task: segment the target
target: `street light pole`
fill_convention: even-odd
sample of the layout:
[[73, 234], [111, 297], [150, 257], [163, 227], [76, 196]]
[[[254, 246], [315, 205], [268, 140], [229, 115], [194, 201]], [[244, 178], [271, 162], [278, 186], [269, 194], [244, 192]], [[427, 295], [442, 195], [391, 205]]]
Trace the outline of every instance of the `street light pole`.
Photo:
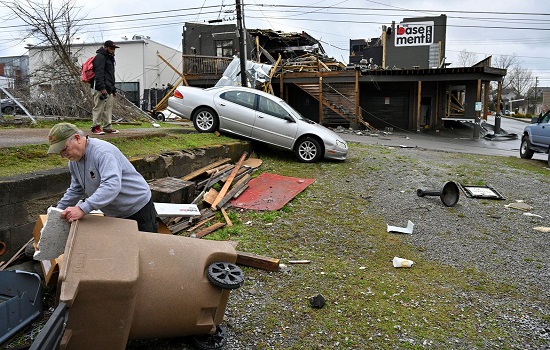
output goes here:
[[245, 34], [243, 28], [242, 19], [243, 21], [242, 14], [241, 0], [236, 0], [237, 27], [237, 34], [239, 41], [239, 47], [240, 69], [241, 85], [244, 87], [248, 86], [247, 82], [246, 73], [246, 62], [245, 47], [244, 43], [245, 39]]

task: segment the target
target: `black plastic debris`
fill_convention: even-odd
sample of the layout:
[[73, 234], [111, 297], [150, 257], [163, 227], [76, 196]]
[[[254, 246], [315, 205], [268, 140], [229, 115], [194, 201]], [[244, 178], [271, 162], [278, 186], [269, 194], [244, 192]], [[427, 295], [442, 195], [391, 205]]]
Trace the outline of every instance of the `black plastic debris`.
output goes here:
[[42, 304], [42, 298], [41, 281], [39, 275], [19, 270], [13, 271], [0, 271], [0, 345], [42, 314], [43, 309]]
[[314, 308], [321, 308], [325, 305], [326, 301], [324, 297], [320, 294], [317, 295], [309, 298], [309, 300], [310, 306]]

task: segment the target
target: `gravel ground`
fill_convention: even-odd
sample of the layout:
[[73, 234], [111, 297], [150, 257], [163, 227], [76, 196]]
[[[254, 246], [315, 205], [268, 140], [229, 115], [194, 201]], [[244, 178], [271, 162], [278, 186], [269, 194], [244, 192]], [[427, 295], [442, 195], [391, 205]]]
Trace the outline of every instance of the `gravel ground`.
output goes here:
[[[517, 335], [509, 348], [520, 349], [550, 349], [550, 326], [548, 316], [550, 312], [550, 255], [549, 234], [533, 230], [538, 226], [549, 226], [550, 173], [535, 174], [502, 165], [503, 158], [456, 154], [415, 148], [391, 149], [379, 145], [365, 148], [353, 148], [346, 166], [355, 169], [365, 169], [363, 176], [339, 180], [331, 171], [318, 171], [316, 178], [316, 188], [336, 188], [353, 206], [363, 206], [366, 213], [378, 215], [389, 225], [405, 227], [409, 219], [415, 224], [413, 234], [401, 236], [404, 241], [418, 248], [430, 263], [450, 266], [462, 270], [475, 269], [487, 274], [492, 279], [513, 285], [525, 298], [518, 299], [509, 297], [495, 298], [479, 292], [461, 296], [465, 308], [475, 300], [476, 305], [483, 305], [478, 310], [479, 315], [492, 314], [505, 332]], [[255, 316], [255, 306], [259, 308], [270, 298], [272, 287], [289, 276], [271, 274], [267, 280], [260, 278], [232, 293], [228, 310], [229, 339], [227, 349], [258, 349], [258, 339], [272, 345], [269, 349], [294, 348], [292, 337], [288, 335], [281, 348], [281, 334], [265, 334], [261, 318]], [[438, 196], [417, 197], [416, 189], [440, 190], [448, 180], [468, 186], [490, 185], [504, 196], [504, 200], [468, 198], [461, 192], [459, 202], [452, 208], [445, 207]], [[419, 348], [440, 348], [473, 349], [504, 348], [498, 339], [487, 339], [481, 344], [464, 344], [450, 334], [447, 344], [433, 344], [428, 340], [410, 340]], [[319, 196], [323, 204], [342, 208], [342, 196], [330, 196], [335, 190], [325, 190], [325, 195], [306, 193], [306, 197]], [[520, 201], [533, 207], [528, 213], [540, 216], [529, 216], [523, 211], [505, 206]], [[257, 325], [255, 329], [243, 331], [240, 327], [251, 323], [251, 317]], [[321, 348], [345, 348], [347, 347], [327, 344]], [[331, 228], [315, 226], [317, 230], [331, 232]], [[532, 160], [537, 166], [545, 167], [545, 162]], [[245, 304], [247, 312], [234, 312]], [[389, 343], [384, 348], [401, 348]], [[277, 226], [265, 234], [278, 232]], [[333, 222], [326, 222], [327, 227], [337, 225]], [[539, 317], [546, 314], [546, 320]], [[346, 220], [344, 213], [341, 220]]]
[[[281, 272], [271, 272], [247, 268], [245, 286], [231, 292], [223, 326], [228, 330], [226, 349], [294, 349], [305, 348], [348, 349], [344, 344], [331, 340], [338, 335], [334, 328], [318, 334], [304, 334], [301, 329], [308, 321], [306, 303], [286, 304], [276, 296], [283, 290], [303, 289], [303, 295], [309, 295], [316, 290], [300, 281], [304, 267], [288, 264], [288, 259], [305, 258], [294, 255], [293, 250], [327, 250], [327, 259], [340, 259], [339, 252], [349, 255], [350, 261], [359, 261], [369, 254], [369, 237], [360, 238], [360, 232], [346, 232], [339, 223], [364, 220], [357, 212], [380, 219], [377, 225], [406, 226], [409, 219], [415, 224], [413, 235], [398, 235], [400, 239], [416, 248], [425, 264], [442, 265], [467, 274], [473, 270], [486, 274], [489, 279], [511, 285], [519, 293], [507, 293], [500, 298], [481, 291], [456, 291], [461, 294], [452, 300], [435, 296], [433, 300], [421, 301], [427, 305], [460, 301], [455, 308], [466, 310], [475, 306], [475, 317], [481, 322], [489, 317], [504, 333], [514, 335], [505, 339], [481, 339], [474, 344], [451, 332], [444, 343], [421, 338], [396, 326], [401, 335], [397, 342], [387, 334], [349, 334], [365, 343], [365, 348], [378, 349], [422, 348], [433, 349], [550, 349], [550, 259], [549, 234], [532, 229], [538, 226], [549, 226], [550, 172], [534, 173], [504, 164], [505, 158], [458, 154], [414, 148], [397, 148], [352, 145], [348, 161], [341, 163], [321, 163], [309, 166], [296, 164], [295, 172], [281, 175], [315, 178], [316, 182], [291, 202], [292, 212], [270, 225], [252, 221], [251, 226], [260, 227], [265, 235], [274, 238], [266, 243], [264, 255], [281, 258]], [[502, 200], [467, 198], [462, 191], [455, 207], [445, 207], [438, 196], [417, 197], [416, 189], [439, 190], [449, 180], [468, 186], [489, 184], [506, 198]], [[126, 349], [193, 349], [187, 339], [131, 341]], [[289, 248], [278, 256], [272, 255], [270, 243], [274, 244], [277, 239], [287, 239]], [[361, 239], [366, 250], [348, 252], [345, 243], [352, 239]], [[269, 312], [279, 313], [285, 323], [275, 326], [265, 323]], [[505, 206], [521, 200], [533, 208], [528, 213]], [[277, 162], [266, 159], [260, 171], [278, 173]], [[302, 347], [298, 345], [304, 336], [319, 339], [317, 347]], [[298, 215], [306, 205], [308, 212], [315, 212], [305, 224], [303, 215]], [[315, 242], [306, 240], [316, 232], [323, 232], [325, 236]], [[376, 324], [376, 320], [363, 318], [352, 321]], [[532, 160], [533, 165], [542, 168], [546, 166], [545, 162]], [[333, 297], [340, 286], [333, 286], [334, 292], [323, 292]], [[277, 305], [276, 311], [270, 311], [265, 305]], [[333, 208], [326, 215], [321, 215], [327, 208]], [[481, 283], [472, 277], [471, 284]], [[423, 269], [422, 265], [413, 265], [417, 269]], [[491, 325], [479, 324], [480, 329]], [[327, 303], [336, 304], [334, 299]]]

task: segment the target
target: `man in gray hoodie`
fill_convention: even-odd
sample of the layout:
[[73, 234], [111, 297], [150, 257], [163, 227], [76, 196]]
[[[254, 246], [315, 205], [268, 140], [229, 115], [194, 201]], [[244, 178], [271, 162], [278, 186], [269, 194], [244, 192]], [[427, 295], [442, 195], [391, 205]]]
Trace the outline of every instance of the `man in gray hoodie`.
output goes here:
[[132, 219], [137, 222], [139, 231], [157, 232], [158, 225], [156, 219], [157, 214], [153, 203], [149, 185], [117, 147], [108, 142], [86, 136], [75, 125], [68, 123], [59, 123], [50, 129], [48, 154], [57, 154], [69, 160], [68, 164], [71, 176], [71, 183], [56, 208], [63, 209], [62, 216], [70, 222], [80, 219], [93, 210], [100, 210], [107, 216]]

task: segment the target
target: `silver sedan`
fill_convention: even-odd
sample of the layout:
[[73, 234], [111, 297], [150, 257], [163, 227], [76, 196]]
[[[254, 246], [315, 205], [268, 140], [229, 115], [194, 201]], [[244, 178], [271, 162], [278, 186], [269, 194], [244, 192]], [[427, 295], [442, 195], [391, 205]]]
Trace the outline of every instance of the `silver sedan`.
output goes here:
[[168, 110], [181, 117], [192, 121], [196, 130], [200, 132], [214, 132], [218, 130], [238, 135], [294, 151], [299, 161], [304, 162], [316, 162], [322, 158], [340, 160], [345, 160], [348, 152], [348, 145], [341, 137], [332, 131], [304, 117], [290, 106], [282, 99], [259, 90], [234, 86], [215, 87], [206, 89], [184, 86], [179, 86], [168, 100]]

